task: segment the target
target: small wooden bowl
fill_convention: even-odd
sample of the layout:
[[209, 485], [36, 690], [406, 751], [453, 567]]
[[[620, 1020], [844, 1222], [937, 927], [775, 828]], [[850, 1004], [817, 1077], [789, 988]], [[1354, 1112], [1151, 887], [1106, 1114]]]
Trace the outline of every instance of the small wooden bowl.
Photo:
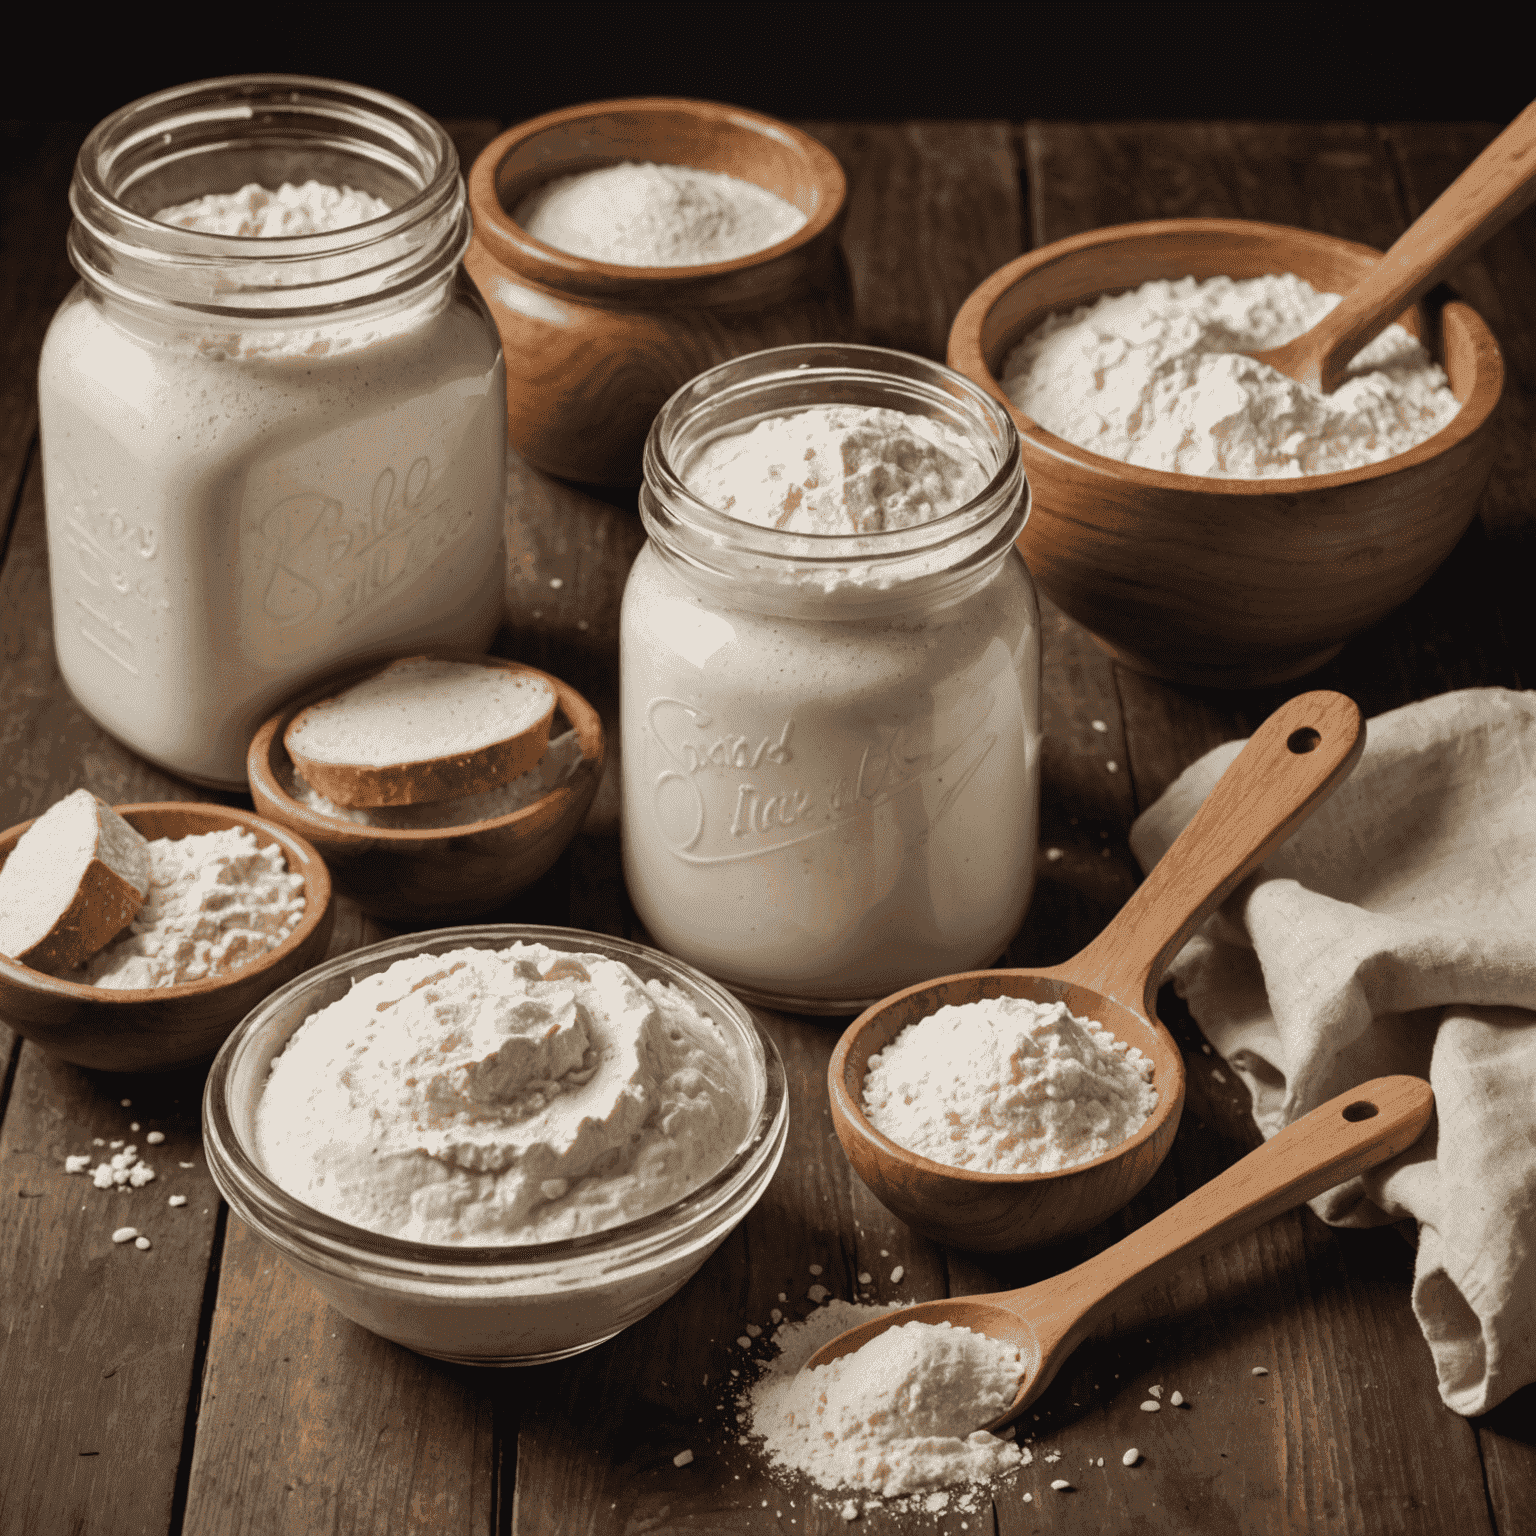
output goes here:
[[537, 669], [496, 657], [454, 649], [419, 652], [437, 659], [475, 661], [500, 665], [544, 677], [557, 694], [557, 733], [560, 714], [577, 733], [583, 757], [570, 778], [531, 805], [503, 816], [447, 828], [403, 829], [366, 825], [326, 816], [295, 800], [286, 787], [292, 765], [281, 738], [290, 720], [301, 709], [381, 669], [381, 661], [339, 673], [289, 701], [262, 725], [248, 748], [247, 769], [252, 799], [263, 815], [308, 839], [323, 854], [337, 888], [358, 902], [365, 912], [392, 926], [416, 928], [460, 922], [491, 911], [545, 874], [580, 828], [601, 781], [605, 755], [604, 733], [597, 711], [569, 684]]
[[1434, 326], [1417, 307], [1399, 319], [1443, 365], [1462, 409], [1444, 429], [1404, 454], [1356, 470], [1265, 480], [1220, 479], [1143, 469], [1081, 449], [1041, 427], [1010, 403], [998, 380], [1008, 352], [1046, 316], [1156, 279], [1296, 273], [1321, 291], [1345, 291], [1381, 258], [1371, 247], [1310, 231], [1243, 220], [1178, 219], [1099, 229], [1033, 251], [998, 270], [967, 298], [950, 331], [948, 361], [1009, 408], [1020, 433], [1032, 498], [1032, 516], [1018, 542], [1032, 573], [1053, 601], [1090, 631], [1107, 652], [1139, 671], [1180, 683], [1224, 687], [1259, 687], [1305, 675], [1411, 596], [1448, 555], [1475, 514], [1497, 447], [1491, 423], [1503, 386], [1503, 363], [1492, 333], [1470, 306], [1445, 304]]
[[[642, 448], [652, 418], [678, 387], [716, 363], [769, 347], [797, 342], [852, 339], [852, 290], [838, 241], [847, 183], [837, 159], [811, 136], [763, 114], [712, 102], [656, 97], [587, 103], [518, 124], [491, 142], [474, 163], [467, 180], [475, 233], [465, 261], [500, 330], [506, 363], [509, 439], [527, 460], [548, 473], [582, 481], [626, 486], [640, 481]], [[626, 161], [680, 164], [750, 180], [790, 202], [808, 216], [800, 231], [772, 247], [731, 261], [684, 267], [642, 268], [599, 262], [565, 252], [527, 235], [511, 214], [526, 195], [556, 177]]]
[[[113, 809], [148, 839], [175, 838], [233, 828], [251, 830], [260, 846], [279, 845], [291, 872], [304, 876], [306, 909], [297, 927], [269, 954], [222, 976], [162, 988], [112, 990], [58, 979], [0, 956], [0, 1021], [60, 1058], [84, 1067], [119, 1072], [168, 1070], [210, 1059], [242, 1019], [272, 992], [316, 964], [329, 946], [333, 919], [332, 885], [324, 862], [310, 842], [283, 827], [236, 809], [190, 801], [119, 805]], [[0, 865], [32, 822], [27, 821], [0, 834]]]
[[[912, 1228], [945, 1245], [972, 1251], [999, 1252], [1041, 1248], [1092, 1229], [1126, 1204], [1147, 1184], [1171, 1149], [1185, 1098], [1185, 1073], [1180, 1053], [1165, 1029], [1090, 988], [1066, 982], [1030, 980], [1008, 972], [978, 970], [907, 990], [850, 1025], [836, 1047], [829, 1069], [833, 1126], [854, 1170], [884, 1206]], [[1025, 996], [1043, 1004], [1062, 1000], [1075, 1015], [1089, 1017], [1152, 1059], [1158, 1102], [1147, 1122], [1129, 1139], [1097, 1159], [1055, 1172], [1020, 1174], [977, 1172], [933, 1162], [897, 1145], [872, 1126], [861, 1109], [869, 1058], [886, 1047], [902, 1030], [950, 1004], [957, 1006], [999, 996]]]

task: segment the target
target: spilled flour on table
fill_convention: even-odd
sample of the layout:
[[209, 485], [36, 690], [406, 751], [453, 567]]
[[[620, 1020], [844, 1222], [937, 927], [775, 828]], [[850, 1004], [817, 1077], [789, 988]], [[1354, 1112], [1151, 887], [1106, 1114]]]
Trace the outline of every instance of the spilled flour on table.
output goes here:
[[833, 1300], [800, 1323], [783, 1323], [771, 1337], [779, 1352], [742, 1396], [747, 1424], [773, 1467], [802, 1473], [824, 1489], [854, 1491], [933, 1512], [950, 1505], [960, 1511], [978, 1508], [979, 1485], [1031, 1462], [1030, 1450], [973, 1427], [994, 1417], [1013, 1399], [1023, 1370], [1017, 1349], [961, 1328], [912, 1322], [894, 1327], [853, 1354], [809, 1373], [801, 1369], [814, 1352], [845, 1329], [898, 1309], [897, 1305], [872, 1306]]

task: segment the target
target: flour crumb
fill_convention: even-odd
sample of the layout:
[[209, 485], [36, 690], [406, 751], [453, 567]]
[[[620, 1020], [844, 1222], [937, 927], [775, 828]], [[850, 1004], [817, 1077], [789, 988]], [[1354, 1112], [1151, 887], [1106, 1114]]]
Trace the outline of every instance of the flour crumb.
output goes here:
[[890, 1277], [891, 1283], [895, 1284], [899, 1284], [902, 1280], [904, 1276], [904, 1266], [898, 1265], [893, 1268]]
[[111, 1236], [111, 1241], [115, 1244], [120, 1244], [128, 1242], [138, 1237], [138, 1232], [136, 1228], [129, 1226], [125, 1226], [114, 1230]]
[[694, 1454], [691, 1449], [686, 1449], [676, 1454], [672, 1459], [674, 1466], [680, 1468], [691, 1464], [694, 1460]]
[[855, 1501], [847, 1500], [841, 1506], [839, 1512], [841, 1518], [846, 1522], [852, 1522], [859, 1518], [860, 1511]]
[[1186, 1400], [1181, 1392], [1176, 1390], [1171, 1394], [1170, 1402], [1174, 1407], [1184, 1406]]
[[744, 1334], [737, 1337], [735, 1341], [738, 1346], [745, 1349], [750, 1348], [752, 1341], [749, 1336]]
[[1161, 1406], [1157, 1400], [1150, 1398], [1141, 1402], [1140, 1407], [1141, 1411], [1146, 1412], [1158, 1412]]
[[1048, 861], [1054, 862], [1059, 860], [1064, 857], [1063, 850], [1057, 847], [1050, 847], [1045, 850], [1045, 855]]
[[1071, 1489], [1072, 1485], [1068, 1480], [1062, 1479], [1057, 1479], [1052, 1481], [1051, 1488], [1056, 1491], [1066, 1491]]
[[775, 1307], [770, 1310], [770, 1318], [773, 1323], [776, 1324], [782, 1322], [783, 1314], [779, 1307]]
[[121, 1107], [127, 1108], [131, 1107], [132, 1100], [128, 1098], [122, 1098], [120, 1102]]
[[763, 1331], [759, 1325], [753, 1324], [747, 1324], [745, 1330], [747, 1335], [752, 1339], [760, 1337]]
[[931, 1513], [944, 1509], [949, 1504], [950, 1494], [946, 1491], [940, 1490], [928, 1495], [923, 1504], [924, 1511]]
[[147, 1251], [152, 1247], [149, 1238], [142, 1236], [135, 1237], [134, 1245], [137, 1250], [143, 1251]]
[[147, 1144], [156, 1145], [163, 1143], [166, 1139], [164, 1133], [159, 1131], [153, 1131], [147, 1134], [146, 1139]]
[[130, 1130], [135, 1133], [139, 1132], [141, 1127], [139, 1122], [132, 1122], [130, 1126]]
[[824, 1286], [817, 1284], [810, 1287], [807, 1293], [807, 1297], [814, 1304], [819, 1306], [824, 1299], [830, 1294], [829, 1290]]
[[1227, 1080], [1225, 1074], [1218, 1069], [1213, 1069], [1211, 1074], [1214, 1081], [1221, 1084], [1225, 1084]]
[[1154, 1398], [1161, 1399], [1163, 1392], [1162, 1386], [1160, 1385], [1154, 1385], [1149, 1388], [1149, 1395]]
[[67, 1155], [64, 1161], [66, 1174], [76, 1174], [86, 1172], [89, 1168], [91, 1159], [89, 1154], [82, 1154], [78, 1155]]
[[1256, 1366], [1251, 1369], [1251, 1375], [1257, 1377], [1266, 1376], [1270, 1373], [1267, 1368], [1262, 1366]]
[[178, 1166], [183, 1169], [190, 1169], [195, 1167], [195, 1162], [179, 1162]]
[[1101, 733], [1106, 733], [1108, 729], [1107, 723], [1100, 719], [1094, 719], [1091, 723], [1093, 731]]
[[1138, 1449], [1133, 1447], [1126, 1450], [1123, 1454], [1121, 1459], [1123, 1467], [1134, 1467], [1140, 1458], [1140, 1453]]
[[872, 1282], [872, 1276], [870, 1272], [866, 1271], [861, 1271], [858, 1275], [858, 1283], [862, 1286], [869, 1286]]
[[820, 1276], [823, 1272], [823, 1266], [816, 1264], [809, 1265], [809, 1273], [814, 1276]]

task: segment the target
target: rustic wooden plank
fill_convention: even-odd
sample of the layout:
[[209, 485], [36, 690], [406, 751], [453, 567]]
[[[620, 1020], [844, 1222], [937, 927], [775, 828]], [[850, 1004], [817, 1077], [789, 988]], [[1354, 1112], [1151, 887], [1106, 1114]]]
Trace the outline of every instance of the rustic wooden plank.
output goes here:
[[[1441, 1529], [1458, 1515], [1479, 1529], [1481, 1475], [1468, 1427], [1438, 1404], [1428, 1355], [1410, 1311], [1404, 1257], [1394, 1233], [1334, 1234], [1305, 1213], [1294, 1213], [1200, 1265], [1188, 1302], [1155, 1294], [1129, 1315], [1161, 1357], [1148, 1381], [1197, 1367], [1195, 1400], [1219, 1407], [1212, 1437], [1190, 1428], [1201, 1453], [1179, 1456], [1177, 1468], [1148, 1467], [1149, 1501], [1135, 1507], [1150, 1529], [1180, 1529], [1191, 1511], [1190, 1461], [1222, 1462], [1220, 1476], [1200, 1486], [1199, 1496], [1220, 1505], [1246, 1489], [1241, 1529]], [[1053, 239], [1096, 225], [1171, 214], [1264, 217], [1387, 245], [1405, 223], [1391, 166], [1374, 131], [1364, 125], [1032, 124], [1023, 135], [1036, 229]], [[1309, 686], [1339, 686], [1379, 709], [1437, 688], [1425, 669], [1426, 655], [1465, 669], [1460, 650], [1414, 630], [1428, 622], [1440, 637], [1452, 593], [1459, 618], [1475, 534], [1415, 605], [1348, 649], [1332, 668], [1285, 688], [1238, 695], [1176, 688], [1114, 668], [1136, 807], [1148, 805], [1184, 766], [1219, 741], [1247, 734], [1281, 700]], [[1243, 1090], [1197, 1050], [1199, 1035], [1170, 991], [1164, 991], [1163, 1013], [1181, 1039], [1190, 1073], [1186, 1122], [1167, 1166], [1126, 1216], [1133, 1222], [1219, 1171], [1255, 1139]], [[1239, 1374], [1244, 1353], [1261, 1346], [1288, 1360], [1273, 1388], [1285, 1416], [1247, 1434], [1227, 1435], [1248, 1395]], [[1199, 1319], [1226, 1316], [1219, 1339], [1203, 1328], [1193, 1357], [1157, 1317], [1189, 1310]], [[1265, 1299], [1256, 1317], [1231, 1300], [1245, 1295]], [[1213, 1274], [1221, 1283], [1202, 1294], [1197, 1285]], [[1092, 1347], [1114, 1348], [1116, 1334]]]
[[850, 193], [843, 244], [850, 263], [859, 325], [866, 341], [943, 359], [954, 314], [976, 284], [1020, 250], [1022, 233], [1018, 175], [1006, 124], [977, 122], [874, 124], [802, 123], [837, 155], [849, 177]]
[[387, 1343], [343, 1318], [285, 1266], [244, 1223], [232, 1216], [229, 1223], [199, 1411], [184, 1530], [205, 1536], [327, 1532], [373, 1536], [428, 1530], [489, 1536], [495, 1531], [495, 1377], [448, 1367]]
[[[200, 1073], [128, 1077], [78, 1070], [24, 1044], [0, 1136], [0, 1253], [5, 1254], [5, 1283], [0, 1292], [0, 1445], [0, 1527], [7, 1535], [58, 1530], [116, 1536], [159, 1536], [170, 1528], [186, 1410], [197, 1363], [197, 1333], [220, 1204], [200, 1152]], [[63, 1172], [66, 1154], [112, 1157], [111, 1143], [127, 1140], [156, 1171], [156, 1180], [139, 1190], [95, 1189], [88, 1178]], [[111, 1242], [111, 1232], [123, 1224], [137, 1227], [153, 1244], [149, 1252]], [[184, 1209], [167, 1206], [172, 1193], [189, 1197]], [[164, 1132], [163, 1144], [147, 1144], [150, 1131]]]
[[23, 123], [12, 120], [0, 124], [0, 221], [6, 234], [0, 245], [0, 556], [4, 551], [7, 527], [18, 503], [28, 458], [35, 441], [37, 425], [35, 379], [42, 340], [53, 313], [76, 279], [64, 249], [70, 217], [67, 195], [73, 163], [84, 132], [83, 125], [64, 123]]

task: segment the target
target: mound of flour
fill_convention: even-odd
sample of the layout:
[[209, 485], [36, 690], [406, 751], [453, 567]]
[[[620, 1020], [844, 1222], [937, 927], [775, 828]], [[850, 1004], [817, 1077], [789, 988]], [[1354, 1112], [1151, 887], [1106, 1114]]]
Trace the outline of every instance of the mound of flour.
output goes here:
[[790, 203], [754, 183], [722, 173], [675, 165], [628, 162], [553, 179], [519, 203], [513, 217], [533, 236], [564, 251], [593, 260], [639, 267], [690, 266], [737, 259], [781, 242], [806, 224], [805, 216]]
[[803, 1473], [824, 1489], [862, 1489], [890, 1499], [955, 1484], [985, 1482], [1031, 1461], [1030, 1451], [974, 1427], [999, 1415], [1015, 1397], [1024, 1370], [1018, 1349], [963, 1328], [912, 1322], [893, 1327], [853, 1354], [810, 1372], [802, 1368], [814, 1351], [851, 1326], [898, 1308], [862, 1306], [834, 1300], [801, 1323], [784, 1323], [772, 1337], [780, 1352], [746, 1394], [750, 1424], [771, 1464]]
[[1241, 353], [1277, 346], [1305, 332], [1340, 301], [1338, 295], [1319, 293], [1297, 275], [1281, 274], [1240, 281], [1225, 277], [1155, 282], [1048, 319], [1007, 356], [1002, 387], [1018, 407], [1049, 431], [1103, 456], [1151, 469], [1229, 478], [1265, 478], [1327, 473], [1360, 467], [1404, 452], [1445, 427], [1460, 408], [1443, 372], [1405, 329], [1391, 324], [1354, 359], [1348, 379], [1331, 395], [1324, 395]]
[[1075, 1017], [1062, 1002], [1044, 1006], [1023, 998], [1003, 997], [958, 1006], [948, 1005], [902, 1031], [883, 1051], [868, 1058], [862, 1104], [871, 1124], [894, 1142], [936, 1162], [980, 1172], [1029, 1173], [1060, 1170], [1099, 1157], [1141, 1128], [1157, 1104], [1151, 1060], [1092, 1020]]

